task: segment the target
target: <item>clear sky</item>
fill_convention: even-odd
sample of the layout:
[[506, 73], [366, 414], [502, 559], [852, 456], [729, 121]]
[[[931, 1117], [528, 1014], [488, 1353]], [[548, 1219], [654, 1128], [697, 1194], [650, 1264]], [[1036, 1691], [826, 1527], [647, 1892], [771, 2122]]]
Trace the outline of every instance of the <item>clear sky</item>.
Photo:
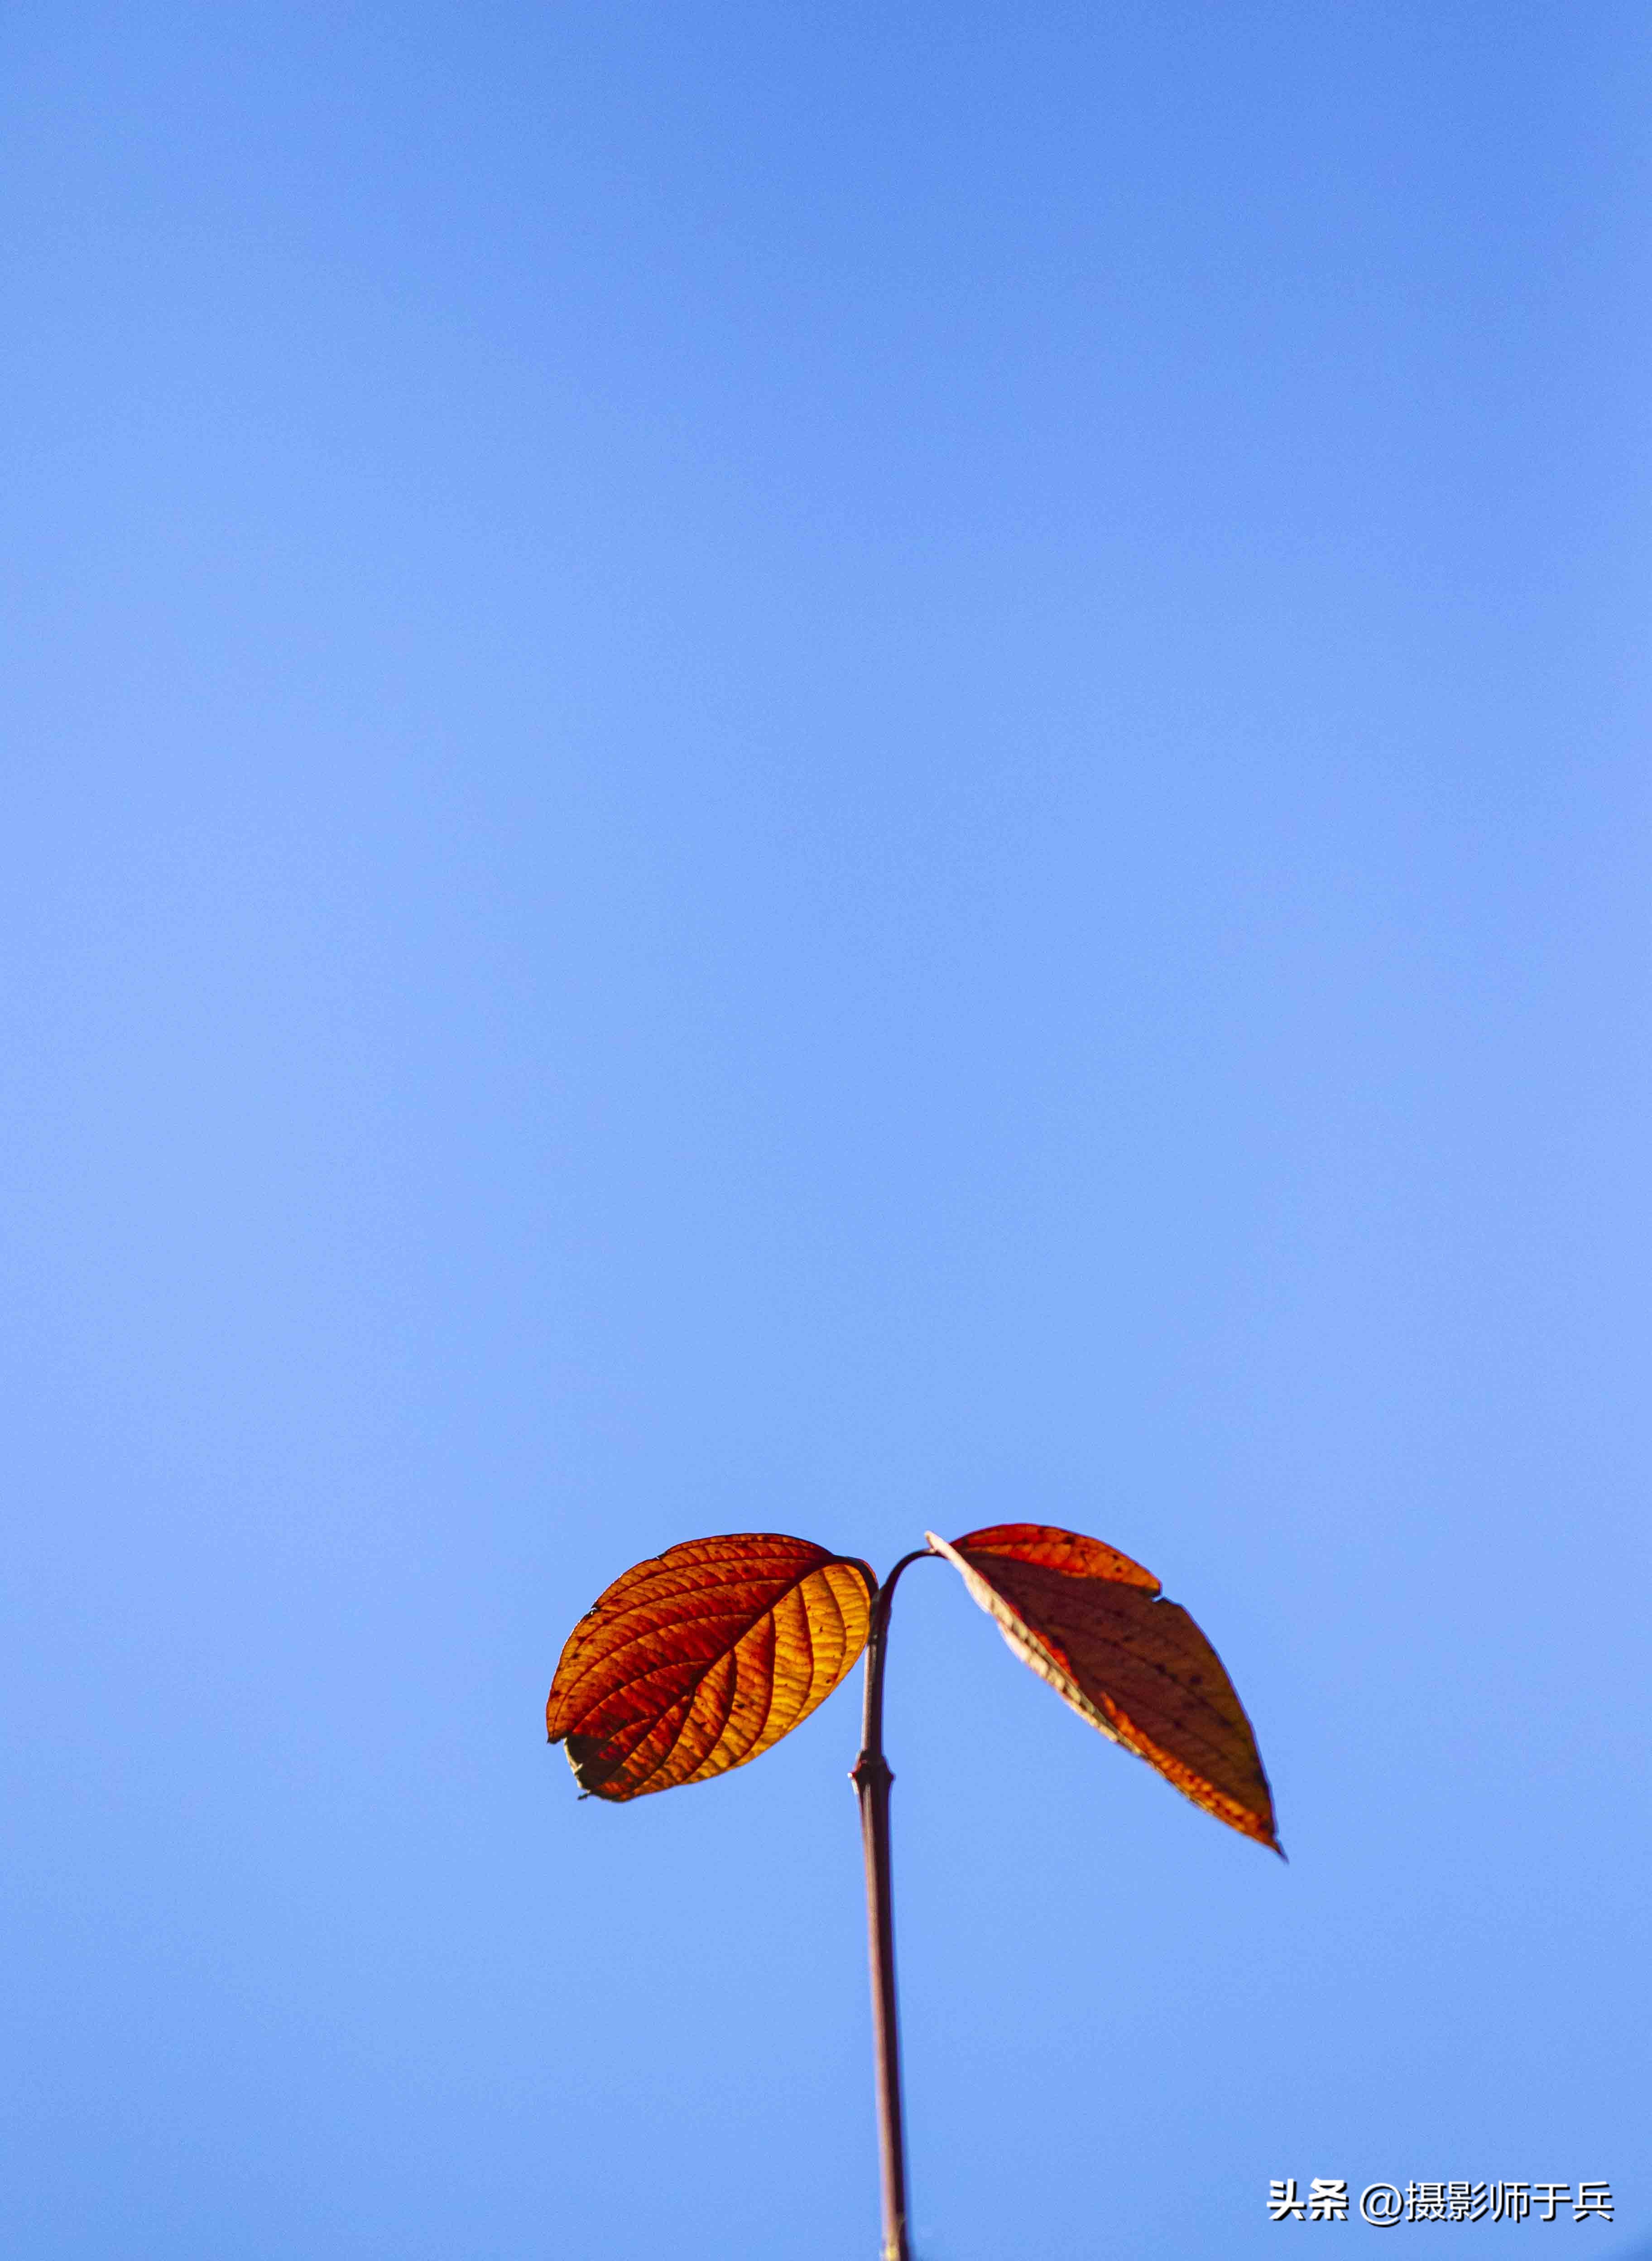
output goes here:
[[1611, 2179], [1616, 2222], [1453, 2233], [1626, 2261], [1650, 2237], [1648, 1411], [1652, 26], [1620, 0], [943, 5], [18, 5], [0, 30], [7, 664], [0, 676], [5, 1551], [6, 2251], [44, 2261], [837, 2261], [876, 2250], [876, 2174], [853, 1762], [858, 1682], [753, 1767], [626, 1808], [580, 1802], [542, 1710], [564, 1635], [613, 1576], [679, 1538], [775, 1528], [888, 1565], [930, 1525], [1067, 1523], [1146, 1561], [1214, 1640], [1256, 1724], [1290, 1866], [1217, 1827], [1051, 1698], [938, 1563], [903, 1582], [888, 1670], [899, 1925], [919, 2261], [1228, 2261], [1328, 2234], [1267, 2222], [1269, 2178]]

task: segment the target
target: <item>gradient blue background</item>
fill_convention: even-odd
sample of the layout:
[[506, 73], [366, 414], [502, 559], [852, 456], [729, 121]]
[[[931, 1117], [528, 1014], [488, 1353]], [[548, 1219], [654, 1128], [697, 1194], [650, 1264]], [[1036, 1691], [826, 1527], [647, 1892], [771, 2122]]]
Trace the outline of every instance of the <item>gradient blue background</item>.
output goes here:
[[923, 1532], [1025, 1517], [1077, 1525], [1144, 1559], [1211, 1633], [1257, 1722], [1291, 1866], [1222, 1831], [1054, 1703], [937, 1564], [902, 1584], [889, 1673], [899, 1920], [921, 2261], [1274, 2253], [1330, 2234], [1267, 2223], [1269, 2177], [1611, 2178], [1617, 2223], [1451, 2234], [1622, 2260], [1648, 2235], [1648, 1403], [1652, 39], [1639, 6], [1483, 4], [90, 6], [22, 0], [3, 32], [8, 661], [1, 685], [6, 1559], [7, 2252], [126, 2261], [829, 2261], [875, 2251], [875, 2170], [853, 1760], [858, 1683], [754, 1768], [628, 1809], [579, 1803], [541, 1710], [564, 1634], [611, 1576], [679, 1537], [767, 1526], [889, 1562]]

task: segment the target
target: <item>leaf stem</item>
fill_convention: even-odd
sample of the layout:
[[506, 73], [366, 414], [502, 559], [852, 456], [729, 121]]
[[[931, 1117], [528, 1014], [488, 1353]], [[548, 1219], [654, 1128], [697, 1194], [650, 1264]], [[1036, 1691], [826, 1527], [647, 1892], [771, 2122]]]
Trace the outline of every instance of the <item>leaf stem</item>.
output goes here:
[[911, 2261], [907, 2227], [907, 2188], [894, 1936], [890, 1848], [890, 1791], [894, 1778], [882, 1749], [884, 1665], [888, 1620], [895, 1586], [904, 1568], [932, 1551], [927, 1547], [905, 1555], [893, 1568], [876, 1596], [866, 1653], [863, 1746], [851, 1775], [859, 1801], [866, 1875], [883, 2214], [883, 2261]]

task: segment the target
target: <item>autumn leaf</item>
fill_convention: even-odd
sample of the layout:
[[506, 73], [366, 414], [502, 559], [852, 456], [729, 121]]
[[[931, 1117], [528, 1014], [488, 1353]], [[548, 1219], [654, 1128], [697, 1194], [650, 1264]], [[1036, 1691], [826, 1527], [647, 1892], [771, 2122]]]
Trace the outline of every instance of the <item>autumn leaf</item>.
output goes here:
[[762, 1755], [812, 1712], [850, 1671], [866, 1643], [878, 1582], [867, 1564], [783, 1533], [743, 1533], [685, 1542], [635, 1566], [609, 1586], [574, 1629], [561, 1654], [546, 1711], [549, 1739], [563, 1743], [581, 1790], [613, 1802], [707, 1779]]
[[949, 1543], [926, 1532], [930, 1547], [958, 1567], [973, 1599], [994, 1617], [1011, 1649], [1091, 1724], [1154, 1767], [1194, 1803], [1241, 1833], [1278, 1851], [1272, 1798], [1250, 1725], [1221, 1662], [1190, 1616], [1178, 1605], [1160, 1598], [1160, 1581], [1140, 1565], [1095, 1540], [1054, 1527], [1016, 1524], [989, 1527]]

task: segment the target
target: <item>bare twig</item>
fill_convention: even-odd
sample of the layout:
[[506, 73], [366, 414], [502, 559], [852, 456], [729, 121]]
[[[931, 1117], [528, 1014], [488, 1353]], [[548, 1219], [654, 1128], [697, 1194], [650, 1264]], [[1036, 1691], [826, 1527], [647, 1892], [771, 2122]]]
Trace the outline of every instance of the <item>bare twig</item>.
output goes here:
[[888, 1619], [895, 1585], [903, 1569], [931, 1550], [911, 1553], [895, 1565], [878, 1593], [866, 1647], [863, 1746], [851, 1775], [859, 1800], [866, 1874], [883, 2210], [883, 2261], [911, 2261], [907, 2223], [907, 2190], [892, 1899], [890, 1847], [890, 1792], [894, 1778], [882, 1749], [883, 1679]]

